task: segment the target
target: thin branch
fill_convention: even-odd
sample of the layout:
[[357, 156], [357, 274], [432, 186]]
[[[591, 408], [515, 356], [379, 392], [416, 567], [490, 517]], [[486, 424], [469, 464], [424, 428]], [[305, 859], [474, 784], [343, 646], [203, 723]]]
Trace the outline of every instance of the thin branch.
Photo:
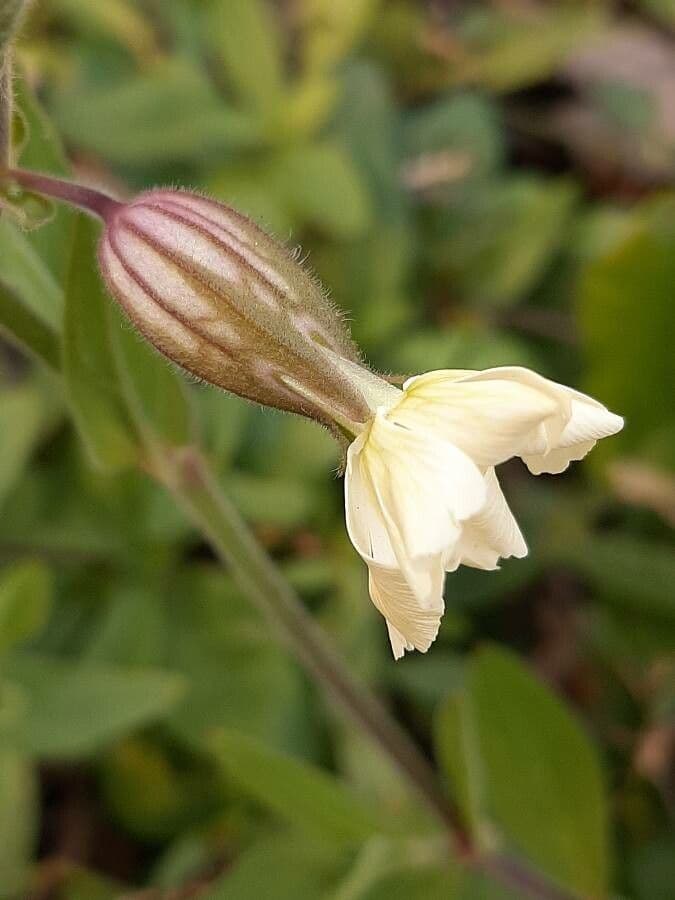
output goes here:
[[515, 857], [484, 851], [473, 844], [459, 809], [445, 792], [434, 770], [413, 741], [372, 692], [355, 677], [252, 534], [236, 509], [222, 491], [203, 456], [197, 448], [182, 448], [169, 457], [155, 474], [168, 488], [229, 568], [239, 586], [276, 628], [286, 644], [335, 704], [391, 761], [449, 833], [459, 859], [466, 864], [480, 870], [525, 898], [536, 900], [575, 900], [575, 895], [559, 887], [528, 864]]
[[9, 51], [2, 55], [0, 51], [0, 166], [7, 165], [11, 162], [12, 122], [12, 67]]

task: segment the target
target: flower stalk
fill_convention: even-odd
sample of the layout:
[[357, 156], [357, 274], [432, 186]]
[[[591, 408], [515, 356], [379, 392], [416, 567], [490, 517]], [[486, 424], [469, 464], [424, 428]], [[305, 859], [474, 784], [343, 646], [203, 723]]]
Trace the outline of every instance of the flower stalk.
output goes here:
[[11, 70], [11, 64], [8, 52], [3, 57], [0, 51], [0, 165], [9, 163], [11, 158], [12, 119]]
[[524, 898], [535, 900], [575, 900], [574, 894], [556, 885], [537, 870], [515, 857], [495, 851], [484, 851], [476, 846], [465, 825], [460, 811], [444, 789], [432, 767], [415, 743], [368, 687], [351, 673], [346, 662], [336, 651], [321, 628], [307, 612], [295, 593], [252, 534], [235, 507], [220, 488], [199, 448], [187, 447], [176, 450], [154, 476], [161, 480], [225, 564], [242, 591], [271, 623], [282, 640], [303, 666], [314, 682], [322, 688], [337, 710], [371, 741], [393, 765], [447, 832], [457, 856], [464, 864], [483, 872]]
[[[485, 409], [483, 382], [500, 382], [488, 396], [492, 408], [495, 391], [501, 398], [513, 381], [523, 404], [524, 432], [517, 447], [534, 470], [560, 471], [568, 461], [586, 453], [597, 438], [620, 427], [618, 417], [607, 421], [595, 402], [576, 394], [539, 409], [526, 386], [539, 376], [511, 370], [483, 373], [432, 373], [400, 392], [364, 366], [345, 328], [318, 285], [285, 250], [245, 217], [210, 199], [178, 191], [150, 191], [125, 204], [95, 190], [38, 174], [1, 168], [0, 177], [30, 190], [74, 204], [102, 218], [105, 225], [100, 254], [101, 271], [109, 289], [141, 333], [163, 354], [205, 380], [250, 399], [313, 418], [331, 428], [340, 440], [351, 440], [346, 478], [351, 479], [350, 536], [369, 566], [372, 598], [388, 622], [396, 655], [415, 646], [426, 650], [441, 618], [443, 569], [466, 560], [488, 568], [485, 555], [502, 556], [504, 538], [484, 531], [485, 493], [494, 485], [493, 466], [514, 453], [499, 446], [493, 459], [460, 459], [453, 437], [473, 434], [472, 421], [456, 412], [463, 406]], [[272, 622], [283, 641], [343, 715], [373, 742], [441, 823], [461, 861], [483, 871], [521, 896], [544, 900], [574, 900], [574, 896], [516, 857], [477, 847], [456, 804], [449, 798], [429, 761], [374, 694], [354, 676], [223, 493], [198, 447], [173, 447], [145, 462], [151, 475], [165, 485], [229, 569], [244, 594]], [[438, 517], [430, 503], [428, 520], [439, 524], [439, 541], [422, 554], [405, 530], [399, 531], [397, 499], [405, 485], [396, 472], [446, 472], [450, 461], [457, 476], [469, 471], [478, 487], [451, 516]], [[441, 480], [427, 485], [421, 500], [443, 498], [440, 488], [461, 497]], [[518, 555], [517, 534], [502, 508], [499, 519], [509, 525], [510, 555]], [[444, 543], [446, 531], [456, 536], [456, 561]], [[543, 385], [535, 381], [541, 395], [559, 392], [560, 386]], [[439, 399], [450, 419], [438, 415], [435, 405]], [[411, 625], [425, 629], [420, 639], [407, 629]], [[463, 522], [472, 540], [461, 543]], [[505, 421], [508, 426], [518, 419], [512, 409]], [[432, 635], [423, 617], [431, 613]]]

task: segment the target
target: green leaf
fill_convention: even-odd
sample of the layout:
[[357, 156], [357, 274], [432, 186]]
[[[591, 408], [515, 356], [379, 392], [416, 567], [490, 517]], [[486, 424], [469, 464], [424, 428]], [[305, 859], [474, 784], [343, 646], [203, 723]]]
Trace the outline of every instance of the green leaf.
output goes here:
[[38, 320], [51, 331], [60, 332], [63, 301], [62, 292], [54, 276], [44, 263], [26, 235], [17, 229], [5, 215], [0, 219], [0, 257], [2, 264], [0, 271], [0, 288], [4, 285], [27, 310], [31, 317]]
[[227, 490], [244, 516], [254, 521], [268, 523], [285, 527], [305, 525], [316, 501], [316, 493], [307, 482], [297, 478], [252, 475], [240, 472], [231, 472], [227, 479]]
[[589, 579], [606, 601], [648, 616], [664, 617], [675, 621], [675, 596], [672, 589], [675, 584], [675, 558], [671, 547], [626, 535], [607, 535], [587, 534], [582, 544], [572, 542], [561, 548], [558, 557], [575, 568]]
[[587, 7], [570, 7], [563, 5], [540, 10], [534, 19], [520, 16], [496, 9], [479, 19], [473, 35], [471, 31], [470, 12], [465, 25], [466, 43], [458, 57], [457, 65], [451, 69], [452, 80], [457, 83], [478, 84], [494, 91], [511, 91], [524, 88], [548, 77], [584, 40], [592, 37], [604, 23], [603, 8]]
[[566, 181], [520, 176], [501, 181], [488, 183], [469, 196], [462, 195], [440, 218], [439, 237], [432, 247], [432, 257], [444, 275], [476, 305], [491, 307], [502, 307], [520, 300], [534, 287], [557, 248], [561, 245], [577, 194], [575, 187]]
[[472, 704], [472, 699], [465, 687], [454, 689], [448, 694], [437, 715], [435, 731], [435, 739], [440, 765], [452, 785], [452, 793], [462, 813], [466, 826], [476, 839], [481, 840], [481, 826], [486, 806], [485, 785], [486, 780]]
[[282, 61], [279, 30], [275, 21], [277, 11], [274, 5], [264, 0], [211, 0], [211, 9], [205, 20], [207, 31], [206, 37], [217, 54], [233, 87], [241, 99], [255, 109], [268, 116], [275, 114], [283, 95]]
[[[477, 778], [483, 773], [484, 820], [489, 817], [517, 849], [562, 884], [584, 896], [604, 897], [607, 889], [607, 813], [601, 769], [591, 744], [562, 703], [509, 652], [494, 647], [481, 650], [472, 660], [467, 675], [467, 710], [472, 717], [468, 739], [458, 731], [467, 724], [448, 717], [446, 707], [438, 731], [440, 741], [468, 740], [469, 748], [475, 737], [478, 759]], [[457, 761], [464, 757], [461, 746], [439, 747], [439, 757], [446, 763], [448, 775], [460, 792], [466, 798], [466, 776]]]
[[398, 869], [377, 880], [373, 885], [358, 894], [358, 900], [451, 900], [456, 897], [457, 879], [456, 872], [439, 866], [427, 867], [417, 866]]
[[43, 401], [35, 388], [28, 386], [23, 386], [0, 391], [0, 506], [22, 474], [41, 434], [44, 414]]
[[464, 168], [466, 176], [484, 175], [496, 168], [503, 155], [502, 140], [494, 104], [477, 95], [467, 94], [440, 96], [440, 98], [412, 114], [406, 125], [405, 138], [407, 151], [410, 156], [443, 155], [451, 162], [455, 160], [460, 172]]
[[105, 293], [97, 270], [96, 255], [99, 226], [87, 216], [79, 215], [76, 221], [65, 293], [63, 348], [63, 372], [72, 412], [79, 431], [92, 462], [104, 470], [116, 470], [132, 464], [137, 454], [135, 438], [124, 407], [110, 342], [107, 306], [110, 302]]
[[27, 561], [18, 563], [0, 572], [0, 652], [32, 635], [43, 627], [46, 622], [51, 604], [52, 587], [50, 573], [45, 565], [37, 561]]
[[54, 370], [60, 367], [60, 355], [59, 336], [56, 330], [47, 324], [23, 304], [17, 293], [0, 282], [0, 331], [11, 342], [30, 353]]
[[336, 3], [331, 0], [302, 0], [298, 5], [303, 28], [302, 52], [304, 65], [311, 71], [327, 69], [340, 62], [363, 36], [372, 22], [380, 4], [380, 0], [342, 0]]
[[594, 396], [627, 418], [627, 428], [611, 442], [604, 442], [600, 452], [605, 455], [630, 448], [638, 448], [659, 462], [664, 462], [675, 468], [672, 437], [675, 430], [675, 415], [670, 387], [675, 383], [675, 357], [672, 338], [672, 292], [675, 276], [675, 194], [669, 194], [636, 210], [632, 232], [588, 265], [581, 284], [579, 302], [579, 316], [588, 366], [587, 389]]
[[632, 896], [640, 900], [670, 900], [675, 879], [675, 839], [672, 834], [667, 834], [645, 843], [634, 852], [630, 861], [630, 879], [633, 890]]
[[71, 661], [32, 654], [25, 654], [9, 659], [7, 666], [9, 677], [25, 690], [28, 697], [28, 710], [20, 731], [20, 738], [28, 751], [40, 757], [72, 758], [92, 753], [112, 740], [165, 715], [180, 699], [184, 690], [184, 680], [175, 674], [159, 670], [140, 668], [127, 668], [84, 662]]
[[319, 144], [309, 144], [295, 148], [279, 158], [273, 173], [273, 181], [278, 185], [278, 189], [286, 198], [288, 206], [302, 222], [312, 225], [339, 239], [356, 238], [365, 231], [371, 220], [371, 211], [368, 197], [353, 163], [347, 153], [335, 144], [326, 142]]
[[244, 430], [248, 421], [251, 407], [240, 398], [208, 385], [197, 387], [193, 395], [200, 432], [203, 437], [205, 446], [219, 471], [228, 468], [231, 464], [243, 440]]
[[356, 843], [388, 829], [347, 787], [335, 778], [307, 763], [281, 754], [251, 738], [233, 731], [223, 731], [216, 734], [211, 743], [213, 752], [231, 778], [246, 791], [287, 821], [308, 830], [310, 834], [336, 843], [347, 844]]
[[305, 837], [291, 833], [259, 840], [239, 857], [234, 866], [203, 895], [203, 900], [296, 900], [328, 900], [345, 865], [334, 847], [309, 840]]
[[118, 377], [129, 414], [141, 438], [149, 449], [158, 449], [189, 444], [192, 436], [192, 424], [187, 392], [180, 376], [170, 363], [133, 330], [117, 306], [112, 304], [108, 307], [110, 319], [111, 338]]
[[[172, 713], [168, 723], [181, 739], [203, 750], [205, 740], [216, 727], [236, 728], [281, 748], [307, 753], [314, 740], [297, 668], [274, 639], [261, 616], [223, 574], [222, 569], [213, 566], [187, 569], [173, 583], [170, 598], [163, 597], [166, 614], [166, 657], [174, 670], [184, 675], [191, 685], [190, 695]], [[132, 620], [127, 622], [128, 630], [134, 627]]]
[[247, 117], [229, 107], [220, 98], [200, 70], [182, 60], [160, 64], [149, 73], [115, 85], [80, 90], [62, 95], [55, 104], [55, 117], [65, 135], [72, 143], [114, 162], [131, 166], [146, 165], [190, 159], [202, 159], [211, 155], [251, 146], [258, 141], [257, 129]]
[[26, 896], [26, 881], [37, 833], [38, 792], [33, 771], [29, 763], [13, 751], [0, 748], [0, 833], [2, 837], [0, 844], [0, 897]]

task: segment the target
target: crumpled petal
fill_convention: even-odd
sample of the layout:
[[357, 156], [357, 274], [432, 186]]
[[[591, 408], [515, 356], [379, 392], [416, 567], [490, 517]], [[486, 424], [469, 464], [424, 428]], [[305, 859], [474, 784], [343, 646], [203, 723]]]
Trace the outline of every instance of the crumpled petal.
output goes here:
[[501, 367], [480, 372], [457, 370], [434, 371], [408, 380], [390, 406], [379, 407], [367, 427], [348, 448], [345, 484], [346, 518], [350, 539], [369, 567], [370, 598], [386, 620], [394, 657], [414, 648], [425, 652], [436, 637], [444, 608], [443, 583], [445, 571], [453, 571], [461, 564], [489, 570], [497, 568], [501, 558], [526, 556], [527, 545], [503, 495], [493, 467], [512, 456], [521, 456], [533, 473], [563, 471], [571, 460], [583, 458], [599, 438], [618, 432], [624, 421], [593, 399], [521, 367]]
[[383, 411], [378, 411], [369, 429], [355, 440], [348, 450], [345, 478], [345, 498], [347, 529], [353, 544], [368, 565], [370, 594], [374, 604], [387, 620], [394, 654], [401, 654], [408, 646], [425, 651], [435, 639], [444, 607], [442, 593], [444, 574], [443, 562], [461, 536], [461, 522], [476, 514], [485, 502], [486, 488], [482, 474], [460, 450], [424, 432], [414, 432], [388, 420]]
[[404, 418], [418, 420], [436, 418], [437, 427], [443, 428], [447, 438], [457, 444], [480, 466], [495, 465], [512, 456], [521, 456], [533, 474], [563, 472], [571, 461], [582, 459], [593, 447], [598, 439], [617, 433], [623, 426], [623, 419], [589, 396], [548, 379], [524, 367], [508, 366], [479, 371], [453, 370], [431, 372], [408, 380], [404, 385], [405, 397], [398, 406], [411, 410]]
[[442, 370], [411, 378], [404, 385], [404, 395], [391, 412], [392, 418], [412, 429], [424, 429], [432, 431], [460, 449], [480, 467], [494, 466], [522, 452], [531, 445], [542, 423], [557, 412], [557, 402], [548, 393], [526, 383], [511, 379], [500, 378], [496, 369], [493, 378], [474, 377], [485, 373], [446, 371]]
[[470, 378], [474, 382], [496, 377], [526, 385], [545, 394], [556, 403], [556, 411], [543, 422], [526, 447], [519, 454], [533, 474], [549, 473], [558, 474], [565, 470], [570, 462], [582, 459], [594, 446], [597, 440], [618, 433], [625, 423], [621, 417], [611, 412], [602, 404], [587, 395], [548, 379], [524, 367], [501, 367], [473, 374]]
[[525, 540], [501, 490], [494, 468], [489, 468], [485, 474], [487, 497], [484, 507], [478, 514], [464, 523], [460, 540], [455, 546], [454, 553], [446, 558], [445, 563], [447, 571], [455, 571], [460, 564], [487, 570], [497, 569], [500, 558], [524, 558], [527, 554], [528, 550]]

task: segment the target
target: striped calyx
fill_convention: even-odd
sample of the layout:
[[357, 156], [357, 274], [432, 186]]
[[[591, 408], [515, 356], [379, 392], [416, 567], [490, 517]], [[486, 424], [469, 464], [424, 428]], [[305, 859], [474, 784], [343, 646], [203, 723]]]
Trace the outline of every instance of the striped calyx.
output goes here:
[[284, 248], [243, 215], [211, 199], [181, 190], [149, 190], [128, 204], [116, 204], [104, 212], [105, 227], [98, 252], [102, 273], [109, 289], [138, 330], [164, 355], [201, 379], [256, 402], [315, 418], [335, 430], [365, 422], [370, 414], [361, 386], [377, 378], [362, 367], [356, 350], [341, 319], [318, 284]]

